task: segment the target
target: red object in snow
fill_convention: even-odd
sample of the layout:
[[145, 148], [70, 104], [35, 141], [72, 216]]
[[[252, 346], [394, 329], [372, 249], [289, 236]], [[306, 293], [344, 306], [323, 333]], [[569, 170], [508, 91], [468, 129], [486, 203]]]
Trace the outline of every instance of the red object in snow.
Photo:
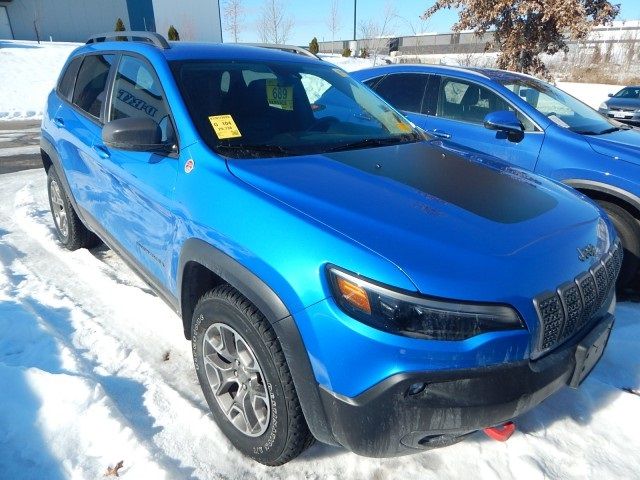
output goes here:
[[504, 442], [508, 440], [514, 432], [517, 426], [512, 422], [507, 422], [500, 426], [486, 428], [482, 431], [489, 437], [497, 441]]

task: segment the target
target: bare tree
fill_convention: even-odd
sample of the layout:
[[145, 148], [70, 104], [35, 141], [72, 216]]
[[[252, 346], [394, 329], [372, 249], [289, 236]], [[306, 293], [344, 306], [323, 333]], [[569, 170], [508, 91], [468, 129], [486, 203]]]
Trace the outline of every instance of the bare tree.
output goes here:
[[380, 21], [376, 21], [371, 18], [360, 22], [359, 27], [362, 39], [365, 39], [364, 45], [373, 56], [373, 64], [375, 65], [377, 60], [377, 56], [381, 48], [387, 44], [388, 38], [395, 27], [395, 20], [399, 17], [396, 9], [395, 2], [388, 0], [385, 4], [383, 10], [382, 15], [378, 17]]
[[332, 0], [328, 15], [326, 22], [330, 32], [331, 32], [331, 42], [332, 40], [331, 52], [333, 55], [334, 51], [334, 43], [336, 35], [341, 27], [339, 13], [339, 0]]
[[294, 23], [292, 18], [286, 14], [286, 3], [282, 0], [265, 0], [261, 9], [257, 25], [258, 33], [262, 42], [267, 43], [281, 44], [286, 43], [291, 33]]
[[233, 42], [238, 43], [240, 38], [240, 33], [242, 30], [244, 24], [242, 20], [245, 10], [243, 0], [226, 0], [223, 5], [223, 9], [225, 25], [225, 30], [230, 33], [231, 37], [233, 38]]

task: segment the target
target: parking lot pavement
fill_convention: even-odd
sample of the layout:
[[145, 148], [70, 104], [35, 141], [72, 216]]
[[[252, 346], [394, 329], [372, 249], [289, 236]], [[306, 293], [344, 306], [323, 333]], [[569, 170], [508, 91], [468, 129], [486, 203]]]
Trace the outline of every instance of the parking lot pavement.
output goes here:
[[31, 121], [0, 121], [0, 174], [35, 168], [42, 168], [42, 163], [40, 157], [40, 121]]

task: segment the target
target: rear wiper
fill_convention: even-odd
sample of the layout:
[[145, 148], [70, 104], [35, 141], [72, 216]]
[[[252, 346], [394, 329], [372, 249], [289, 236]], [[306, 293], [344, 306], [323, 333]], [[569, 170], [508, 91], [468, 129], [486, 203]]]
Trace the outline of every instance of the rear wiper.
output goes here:
[[289, 155], [293, 152], [281, 146], [275, 145], [264, 145], [236, 144], [231, 145], [227, 144], [220, 144], [216, 147], [219, 149], [223, 149], [237, 151], [245, 151], [259, 153], [273, 153], [285, 155]]
[[399, 143], [403, 143], [405, 141], [404, 137], [389, 137], [387, 138], [369, 138], [362, 140], [339, 145], [324, 150], [324, 152], [334, 152], [347, 150], [367, 147], [382, 146], [391, 145]]

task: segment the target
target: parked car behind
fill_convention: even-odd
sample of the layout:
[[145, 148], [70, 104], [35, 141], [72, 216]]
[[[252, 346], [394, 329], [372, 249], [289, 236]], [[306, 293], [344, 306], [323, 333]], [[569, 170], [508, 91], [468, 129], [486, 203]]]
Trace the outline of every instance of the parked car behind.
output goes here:
[[[612, 224], [598, 207], [569, 188], [489, 157], [435, 145], [393, 108], [339, 68], [313, 58], [262, 48], [233, 45], [169, 43], [156, 34], [116, 32], [97, 37], [73, 52], [48, 100], [42, 125], [42, 159], [47, 173], [50, 204], [59, 241], [69, 249], [92, 246], [98, 237], [118, 253], [180, 315], [204, 396], [220, 429], [240, 451], [265, 464], [280, 465], [299, 455], [315, 438], [369, 456], [391, 456], [455, 443], [476, 430], [499, 425], [533, 408], [564, 385], [577, 387], [600, 359], [614, 321], [615, 281], [621, 262], [621, 249]], [[153, 42], [109, 41], [116, 37], [144, 38]]]
[[616, 120], [633, 125], [640, 125], [640, 86], [628, 86], [613, 94], [609, 94], [609, 99], [601, 104], [598, 110], [601, 113]]
[[393, 105], [405, 113], [412, 122], [447, 143], [453, 143], [492, 154], [514, 165], [543, 175], [570, 185], [595, 201], [607, 212], [615, 225], [624, 246], [624, 263], [617, 285], [622, 289], [635, 279], [640, 263], [640, 132], [607, 118], [555, 86], [527, 75], [492, 69], [467, 68], [421, 65], [391, 65], [352, 72], [353, 77], [365, 83]]

